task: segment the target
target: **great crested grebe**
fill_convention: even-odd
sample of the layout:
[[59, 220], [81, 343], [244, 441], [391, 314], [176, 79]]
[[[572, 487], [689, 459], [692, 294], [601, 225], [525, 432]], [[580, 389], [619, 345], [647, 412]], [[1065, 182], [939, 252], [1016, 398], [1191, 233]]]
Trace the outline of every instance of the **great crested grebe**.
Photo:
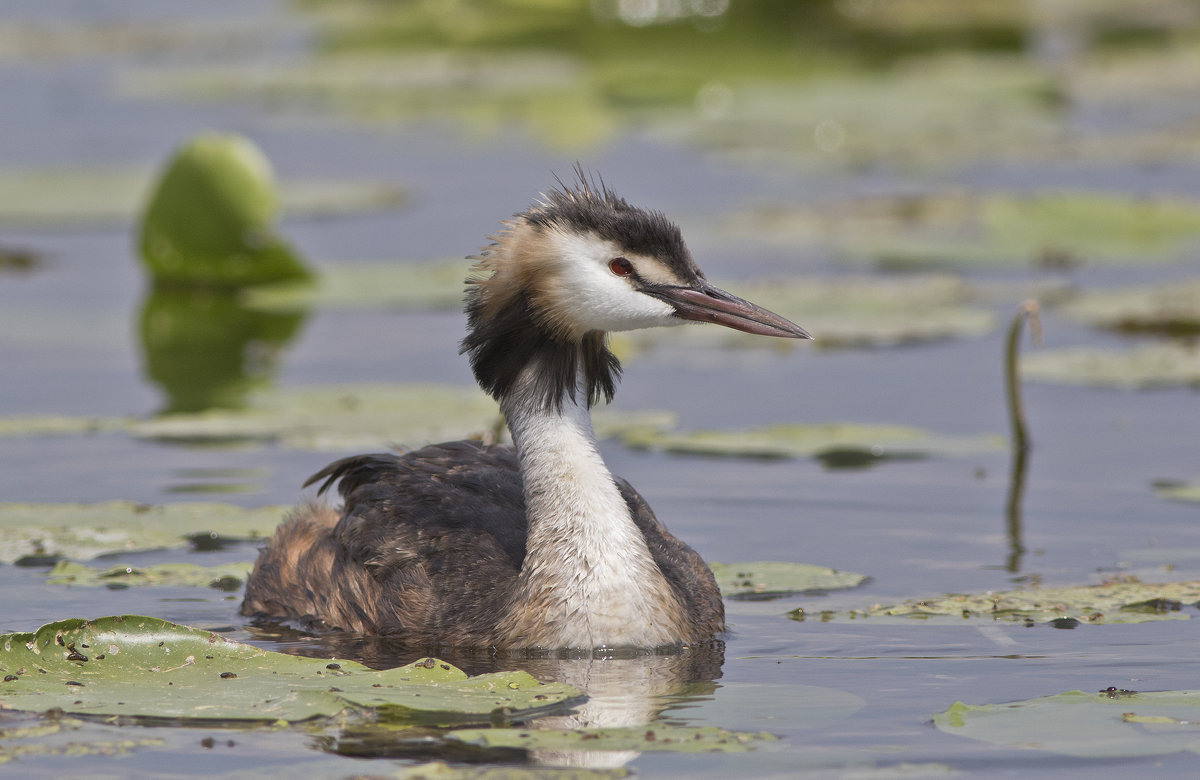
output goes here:
[[509, 221], [478, 258], [466, 291], [467, 334], [461, 344], [480, 386], [498, 401], [512, 435], [513, 447], [466, 441], [437, 444], [405, 453], [352, 456], [331, 464], [304, 483], [322, 482], [319, 495], [339, 480], [344, 507], [339, 511], [314, 502], [296, 509], [262, 550], [247, 583], [242, 614], [295, 619], [314, 627], [393, 637], [414, 645], [507, 648], [655, 647], [703, 641], [724, 630], [724, 608], [713, 574], [696, 552], [669, 533], [634, 489], [605, 468], [592, 427], [589, 409], [600, 398], [611, 400], [621, 366], [606, 345], [606, 333], [700, 320], [759, 335], [810, 338], [799, 325], [710, 285], [692, 259], [678, 228], [659, 212], [638, 209], [580, 172], [578, 184], [561, 186]]

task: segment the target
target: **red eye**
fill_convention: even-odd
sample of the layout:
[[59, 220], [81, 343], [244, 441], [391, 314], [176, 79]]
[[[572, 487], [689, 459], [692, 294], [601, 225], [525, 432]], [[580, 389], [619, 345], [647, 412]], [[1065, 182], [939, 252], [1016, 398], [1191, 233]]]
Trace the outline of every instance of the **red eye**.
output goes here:
[[627, 276], [633, 273], [633, 267], [630, 261], [624, 257], [617, 257], [609, 261], [610, 272], [618, 276]]

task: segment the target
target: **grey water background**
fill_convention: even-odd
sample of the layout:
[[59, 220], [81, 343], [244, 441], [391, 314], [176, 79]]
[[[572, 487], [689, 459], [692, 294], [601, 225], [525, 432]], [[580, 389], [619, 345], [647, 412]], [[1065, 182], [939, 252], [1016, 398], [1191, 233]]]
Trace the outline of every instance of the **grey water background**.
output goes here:
[[[637, 452], [609, 442], [603, 452], [612, 470], [631, 479], [670, 528], [711, 561], [798, 560], [866, 573], [872, 581], [851, 593], [768, 602], [733, 602], [723, 664], [710, 692], [661, 698], [675, 722], [772, 731], [781, 741], [752, 753], [714, 756], [646, 752], [629, 763], [641, 776], [785, 776], [919, 767], [913, 774], [1101, 776], [1147, 771], [1166, 777], [1194, 776], [1195, 754], [1100, 760], [989, 746], [936, 731], [929, 718], [959, 700], [982, 705], [1075, 690], [1200, 688], [1196, 620], [1055, 629], [1006, 623], [963, 626], [795, 622], [783, 617], [791, 607], [859, 606], [944, 593], [1007, 589], [1034, 578], [1046, 584], [1084, 584], [1124, 571], [1130, 550], [1200, 548], [1195, 505], [1167, 502], [1152, 494], [1154, 480], [1196, 478], [1199, 423], [1194, 389], [1134, 392], [1029, 384], [1025, 394], [1034, 442], [1023, 509], [1025, 554], [1012, 572], [1005, 514], [1009, 453], [886, 463], [866, 470], [829, 470], [814, 460], [766, 461], [685, 457]], [[632, 202], [659, 208], [680, 221], [698, 262], [712, 278], [750, 278], [793, 266], [789, 248], [714, 234], [711, 224], [750, 203], [811, 202], [906, 188], [1043, 190], [1089, 187], [1200, 198], [1200, 171], [1192, 160], [1157, 166], [1088, 159], [1026, 165], [980, 160], [927, 174], [879, 169], [792, 172], [738, 165], [631, 125], [593, 148], [558, 150], [515, 126], [480, 136], [434, 118], [366, 125], [284, 110], [253, 100], [130, 97], [115, 87], [129, 56], [118, 49], [58, 57], [0, 58], [0, 168], [159, 164], [183, 139], [204, 128], [244, 133], [261, 146], [282, 176], [364, 177], [397, 183], [413, 195], [406, 209], [283, 222], [282, 231], [308, 258], [441, 258], [471, 254], [499, 224], [580, 159]], [[727, 353], [709, 365], [674, 359], [665, 349], [629, 363], [614, 408], [675, 410], [682, 428], [737, 428], [776, 422], [862, 421], [915, 425], [945, 434], [1006, 433], [998, 328], [987, 336], [890, 349]], [[62, 329], [51, 333], [10, 333], [1, 346], [0, 414], [153, 415], [164, 399], [145, 377], [135, 331], [145, 286], [130, 225], [102, 225], [59, 231], [5, 224], [0, 240], [47, 257], [33, 272], [0, 276], [0, 304], [7, 327], [20, 329], [20, 311], [53, 312]], [[303, 479], [333, 457], [266, 446], [250, 449], [184, 446], [97, 435], [0, 440], [0, 500], [33, 502], [174, 501], [204, 473], [253, 473], [254, 492], [217, 496], [247, 506], [293, 503]], [[458, 349], [461, 313], [315, 312], [283, 356], [274, 383], [285, 388], [329, 383], [427, 381], [472, 384]], [[221, 631], [278, 649], [320, 650], [318, 640], [258, 637], [236, 613], [238, 600], [182, 589], [95, 590], [44, 585], [37, 570], [2, 566], [0, 631], [30, 630], [53, 619], [136, 612]], [[168, 748], [143, 747], [121, 761], [122, 772], [161, 774], [164, 749], [188, 758], [170, 769], [180, 775], [275, 771], [321, 757], [324, 774], [389, 773], [406, 759], [337, 764], [337, 753], [297, 734], [163, 728]], [[271, 32], [259, 57], [284, 60], [314, 45], [312, 29], [291, 5], [272, 2], [10, 2], [0, 21], [196, 24], [236, 18]], [[1069, 270], [1069, 280], [1097, 286], [1185, 277], [1186, 265]], [[246, 547], [214, 553], [149, 553], [113, 558], [113, 563], [246, 560], [254, 550]], [[1051, 344], [1120, 342], [1050, 314], [1045, 318]], [[84, 758], [0, 765], [0, 774], [95, 770]], [[841, 273], [834, 259], [805, 260], [804, 270]], [[170, 65], [183, 55], [163, 51], [139, 56]], [[829, 689], [849, 697], [816, 706]], [[1024, 271], [1002, 271], [1002, 280], [1027, 278]], [[1007, 318], [1018, 300], [996, 308]]]

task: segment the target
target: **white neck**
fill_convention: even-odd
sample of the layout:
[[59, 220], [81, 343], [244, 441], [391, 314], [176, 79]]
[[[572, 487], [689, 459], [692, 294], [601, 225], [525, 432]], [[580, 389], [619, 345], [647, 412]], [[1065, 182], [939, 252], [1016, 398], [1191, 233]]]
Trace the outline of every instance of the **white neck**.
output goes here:
[[[527, 549], [519, 580], [520, 591], [510, 614], [500, 624], [513, 646], [587, 648], [622, 646], [652, 647], [681, 642], [685, 635], [684, 612], [652, 557], [641, 532], [632, 521], [629, 508], [600, 456], [587, 407], [565, 398], [560, 410], [542, 408], [519, 390], [501, 401], [520, 459], [528, 524]], [[586, 399], [586, 393], [580, 389], [576, 397]]]

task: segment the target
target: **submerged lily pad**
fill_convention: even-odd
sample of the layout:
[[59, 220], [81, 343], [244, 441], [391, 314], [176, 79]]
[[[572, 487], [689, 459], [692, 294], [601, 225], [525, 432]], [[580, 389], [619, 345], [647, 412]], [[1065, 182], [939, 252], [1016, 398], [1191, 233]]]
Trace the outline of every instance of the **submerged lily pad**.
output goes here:
[[183, 503], [149, 506], [122, 500], [92, 504], [0, 504], [0, 562], [11, 563], [27, 558], [66, 558], [85, 561], [108, 553], [188, 547], [193, 537], [237, 539], [257, 539], [269, 536], [287, 511], [283, 506], [250, 509], [215, 503]]
[[938, 436], [917, 428], [896, 425], [832, 424], [797, 424], [767, 426], [741, 431], [706, 431], [676, 432], [637, 426], [621, 433], [620, 439], [631, 447], [700, 455], [734, 457], [775, 458], [818, 457], [835, 467], [859, 467], [886, 459], [905, 459], [939, 455], [966, 455], [1003, 448], [1003, 439], [994, 436], [958, 437]]
[[353, 661], [313, 659], [272, 652], [224, 638], [217, 634], [142, 616], [118, 616], [91, 620], [71, 619], [45, 625], [35, 632], [0, 635], [0, 668], [6, 679], [0, 686], [0, 702], [6, 708], [36, 711], [55, 709], [74, 714], [182, 719], [186, 721], [296, 721], [367, 709], [387, 719], [444, 723], [487, 721], [491, 713], [541, 710], [581, 696], [577, 689], [558, 683], [542, 684], [524, 672], [494, 673], [471, 678], [448, 663], [430, 659], [378, 672]]
[[[862, 610], [853, 610], [845, 614], [821, 614], [820, 620], [843, 617], [852, 619], [881, 618], [952, 619], [983, 618], [992, 620], [1041, 622], [1065, 620], [1087, 623], [1136, 623], [1167, 619], [1189, 619], [1191, 609], [1200, 604], [1200, 582], [1182, 582], [1155, 584], [1132, 581], [1086, 586], [998, 592], [970, 595], [953, 595], [937, 598], [907, 601], [899, 605], [876, 606]], [[806, 614], [803, 608], [788, 614], [794, 619], [802, 621], [814, 616]]]
[[1190, 335], [1200, 333], [1200, 280], [1176, 281], [1164, 285], [1084, 292], [1068, 301], [1062, 308], [1063, 313], [1098, 327], [1131, 332], [1148, 332], [1169, 335]]
[[1162, 755], [1184, 751], [1200, 753], [1200, 691], [1133, 692], [1115, 688], [1097, 693], [1074, 691], [1022, 701], [991, 705], [970, 705], [959, 702], [933, 717], [935, 726], [944, 732], [1009, 747], [1042, 750], [1091, 759]]
[[481, 729], [458, 729], [447, 734], [449, 739], [477, 747], [559, 751], [640, 751], [707, 752], [741, 752], [753, 749], [756, 743], [775, 740], [774, 736], [765, 732], [753, 733], [733, 732], [714, 727], [685, 727], [657, 723], [648, 726], [577, 729], [521, 729], [503, 728]]
[[709, 563], [724, 597], [731, 598], [763, 599], [780, 597], [796, 593], [844, 589], [856, 587], [869, 579], [864, 575], [813, 565], [782, 562], [748, 562], [731, 564]]
[[101, 587], [116, 589], [138, 586], [169, 586], [206, 587], [226, 591], [236, 591], [248, 576], [253, 564], [249, 562], [220, 564], [211, 566], [183, 563], [171, 563], [146, 566], [116, 566], [103, 569], [72, 561], [59, 561], [46, 577], [49, 584]]
[[1152, 388], [1200, 385], [1200, 350], [1193, 346], [1177, 344], [1152, 344], [1128, 350], [1114, 350], [1081, 347], [1056, 350], [1042, 350], [1021, 356], [1021, 372], [1024, 379], [1060, 384], [1086, 385], [1125, 388]]

